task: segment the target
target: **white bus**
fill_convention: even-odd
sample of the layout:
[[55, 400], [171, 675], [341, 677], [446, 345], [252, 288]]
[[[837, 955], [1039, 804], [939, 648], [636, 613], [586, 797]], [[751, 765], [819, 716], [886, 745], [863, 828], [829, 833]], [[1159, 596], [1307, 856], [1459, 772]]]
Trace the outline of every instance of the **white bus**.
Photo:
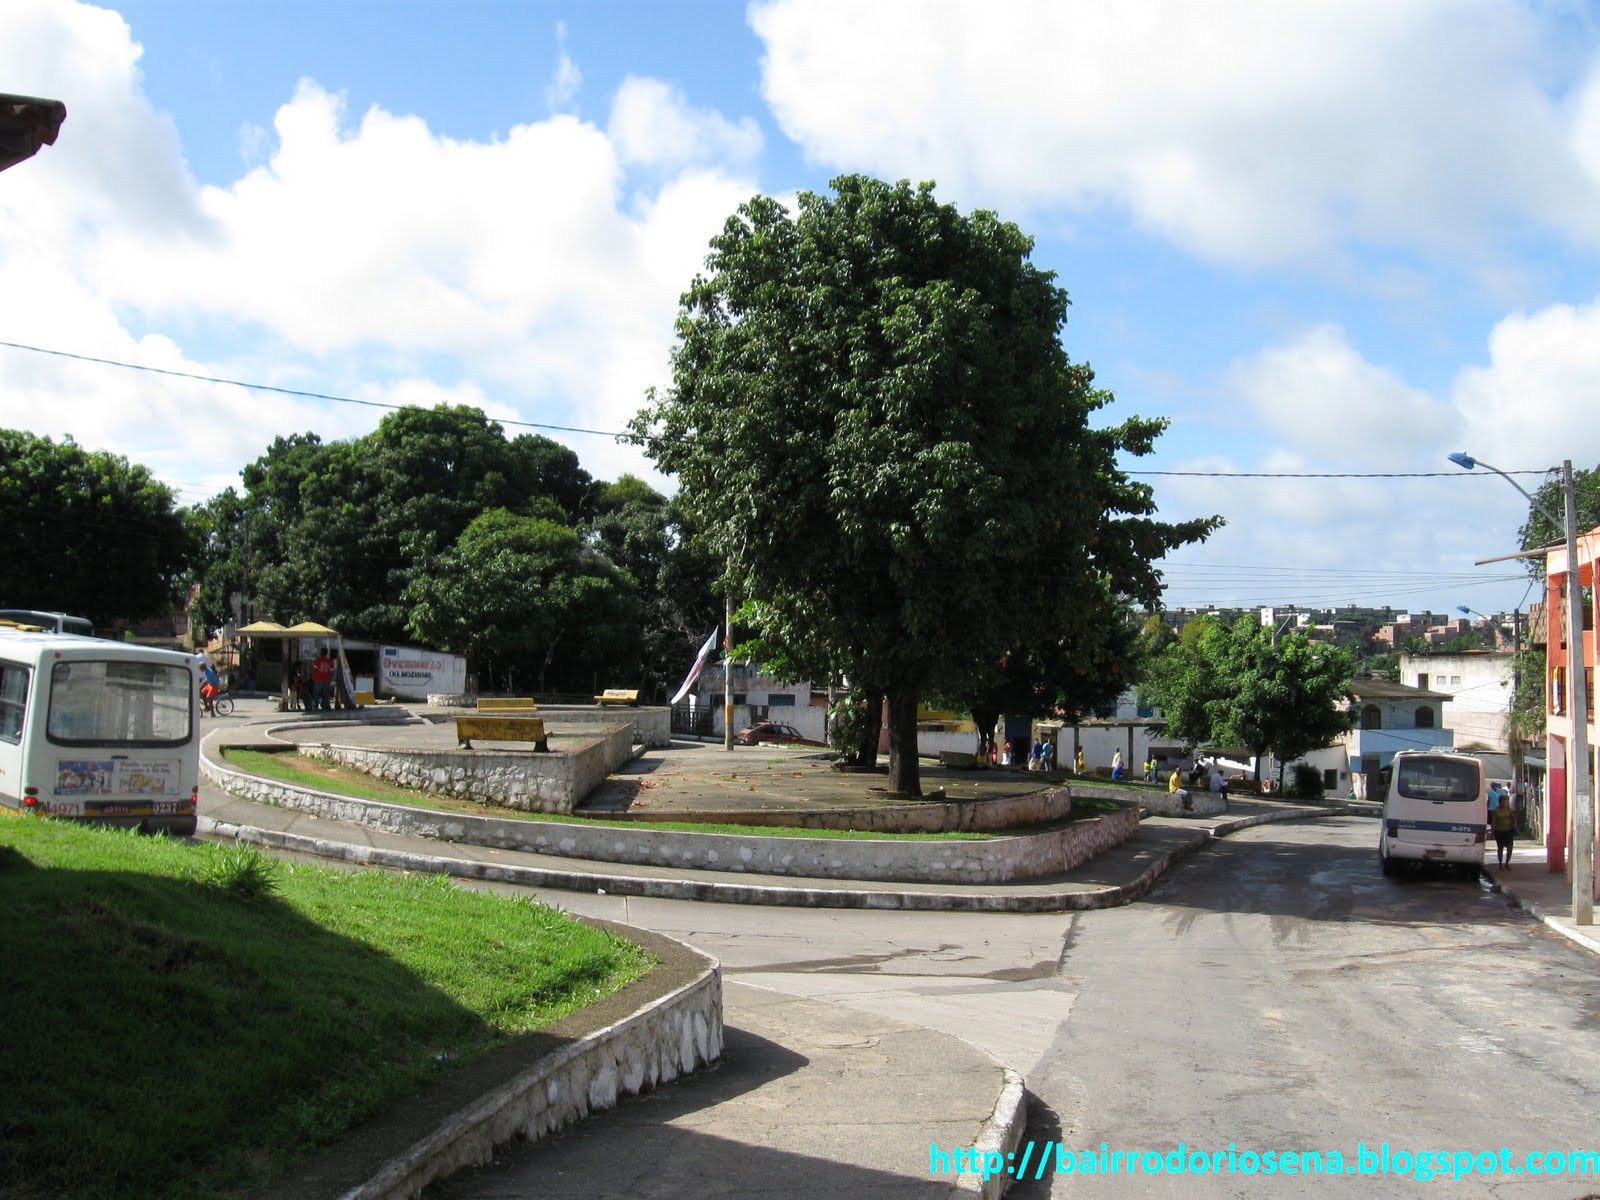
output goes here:
[[180, 653], [67, 634], [36, 632], [0, 627], [0, 804], [46, 816], [188, 835], [195, 831], [198, 782], [197, 674], [190, 658]]
[[1429, 862], [1454, 865], [1465, 874], [1476, 879], [1483, 865], [1488, 821], [1488, 785], [1482, 761], [1472, 756], [1443, 752], [1398, 751], [1391, 765], [1382, 771], [1383, 805], [1379, 849], [1383, 874], [1392, 874], [1400, 861]]

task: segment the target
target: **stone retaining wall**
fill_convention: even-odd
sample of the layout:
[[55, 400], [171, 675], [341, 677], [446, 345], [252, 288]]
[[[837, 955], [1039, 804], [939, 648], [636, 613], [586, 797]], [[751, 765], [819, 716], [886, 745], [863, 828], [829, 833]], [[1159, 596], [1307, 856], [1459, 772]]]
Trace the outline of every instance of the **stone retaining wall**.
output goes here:
[[622, 722], [569, 750], [541, 754], [533, 751], [471, 750], [440, 751], [400, 750], [311, 742], [299, 743], [298, 750], [308, 756], [339, 763], [400, 785], [525, 812], [567, 814], [614, 771], [633, 757], [633, 726]]
[[237, 795], [397, 833], [582, 860], [728, 872], [897, 882], [992, 883], [1033, 879], [1064, 872], [1137, 834], [1139, 813], [1132, 807], [1035, 833], [975, 840], [822, 839], [685, 832], [595, 824], [574, 824], [436, 812], [323, 793], [238, 772], [211, 759], [202, 755], [202, 770], [210, 781]]

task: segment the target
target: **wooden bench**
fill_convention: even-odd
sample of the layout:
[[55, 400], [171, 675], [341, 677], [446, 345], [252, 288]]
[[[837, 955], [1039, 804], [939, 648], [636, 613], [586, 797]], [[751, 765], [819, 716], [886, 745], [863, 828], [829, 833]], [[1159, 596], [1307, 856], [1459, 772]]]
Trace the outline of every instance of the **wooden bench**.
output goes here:
[[471, 750], [471, 738], [500, 742], [533, 742], [536, 752], [549, 752], [547, 736], [543, 720], [535, 717], [486, 715], [488, 716], [458, 716], [454, 718], [459, 747]]
[[637, 706], [639, 693], [638, 689], [606, 689], [603, 694], [594, 697], [596, 703], [602, 707], [616, 705]]
[[537, 710], [537, 706], [532, 698], [512, 697], [480, 697], [476, 703], [477, 711], [487, 713], [530, 713]]

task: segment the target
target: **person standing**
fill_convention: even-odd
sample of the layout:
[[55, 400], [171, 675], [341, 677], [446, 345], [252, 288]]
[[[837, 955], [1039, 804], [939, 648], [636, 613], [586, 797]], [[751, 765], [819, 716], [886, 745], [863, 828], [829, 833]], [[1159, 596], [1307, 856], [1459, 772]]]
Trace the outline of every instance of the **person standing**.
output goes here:
[[1496, 785], [1490, 796], [1497, 797], [1497, 802], [1492, 801], [1490, 813], [1490, 824], [1496, 845], [1498, 865], [1510, 871], [1516, 828], [1516, 813], [1509, 796]]
[[1111, 767], [1111, 779], [1114, 781], [1120, 780], [1123, 773], [1123, 759], [1120, 749], [1114, 752]]
[[334, 672], [334, 663], [328, 653], [327, 646], [322, 646], [312, 664], [311, 675], [313, 692], [312, 701], [313, 708], [325, 712], [332, 712], [332, 687]]
[[1085, 759], [1082, 748], [1080, 745], [1075, 751], [1074, 765], [1075, 773], [1080, 776], [1085, 773]]

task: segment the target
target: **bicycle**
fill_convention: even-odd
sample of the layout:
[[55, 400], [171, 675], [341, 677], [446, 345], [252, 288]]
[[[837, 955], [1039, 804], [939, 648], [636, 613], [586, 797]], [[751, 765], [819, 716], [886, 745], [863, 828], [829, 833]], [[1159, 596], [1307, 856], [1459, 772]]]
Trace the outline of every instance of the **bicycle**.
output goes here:
[[234, 701], [229, 693], [219, 693], [210, 700], [208, 705], [210, 716], [225, 717], [231, 715], [234, 710]]

